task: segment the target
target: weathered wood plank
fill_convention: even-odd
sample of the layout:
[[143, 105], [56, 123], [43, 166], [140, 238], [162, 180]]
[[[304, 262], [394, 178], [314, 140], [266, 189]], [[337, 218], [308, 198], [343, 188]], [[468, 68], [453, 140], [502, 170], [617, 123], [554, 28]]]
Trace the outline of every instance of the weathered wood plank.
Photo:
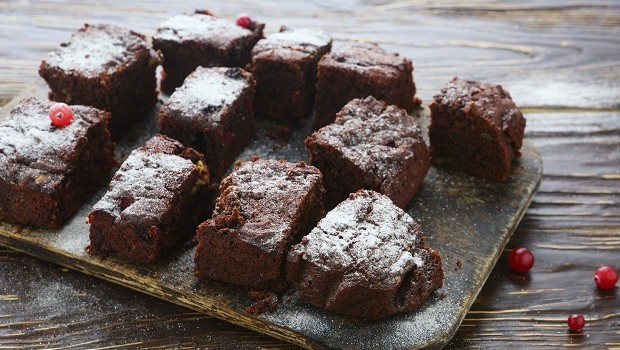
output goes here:
[[[414, 73], [421, 99], [428, 101], [453, 76], [491, 80], [505, 85], [521, 106], [564, 106], [590, 108], [620, 108], [619, 99], [620, 61], [612, 59], [620, 50], [620, 5], [614, 1], [587, 2], [514, 2], [498, 3], [476, 2], [468, 5], [441, 1], [343, 1], [287, 2], [235, 0], [206, 4], [201, 1], [166, 3], [148, 2], [77, 2], [65, 1], [43, 2], [39, 1], [1, 3], [0, 10], [3, 14], [3, 30], [0, 34], [0, 47], [11, 47], [0, 55], [0, 75], [5, 83], [0, 89], [0, 101], [7, 101], [29, 83], [37, 79], [36, 68], [40, 59], [86, 21], [118, 23], [150, 34], [162, 20], [173, 14], [209, 6], [217, 13], [230, 18], [243, 10], [268, 23], [267, 31], [276, 31], [282, 24], [320, 28], [332, 33], [337, 40], [361, 39], [378, 42], [413, 59], [416, 68]], [[19, 35], [20, 45], [15, 45], [15, 35]]]
[[[317, 1], [305, 3], [232, 1], [205, 4], [230, 19], [243, 9], [270, 23], [271, 32], [282, 23], [324, 28], [340, 38], [372, 38], [405, 53], [414, 60], [416, 81], [426, 102], [453, 75], [486, 79], [503, 83], [521, 105], [540, 108], [528, 109], [528, 136], [541, 151], [547, 172], [534, 203], [507, 247], [526, 245], [535, 250], [537, 261], [533, 271], [525, 279], [510, 273], [502, 257], [449, 348], [520, 348], [572, 346], [595, 348], [620, 347], [620, 321], [610, 316], [620, 308], [617, 292], [602, 296], [592, 287], [591, 276], [593, 269], [604, 263], [618, 265], [619, 248], [606, 249], [598, 242], [615, 242], [620, 232], [617, 216], [620, 191], [617, 186], [618, 164], [600, 157], [599, 144], [589, 141], [604, 135], [611, 142], [620, 138], [614, 118], [619, 118], [618, 109], [620, 51], [618, 47], [620, 12], [617, 1], [583, 1], [567, 0], [479, 2], [425, 1]], [[11, 260], [0, 252], [0, 294], [12, 295], [18, 292], [5, 292], [9, 276], [31, 275], [48, 282], [61, 278], [78, 293], [86, 292], [85, 303], [99, 306], [84, 308], [85, 312], [93, 312], [92, 321], [77, 335], [66, 330], [71, 320], [52, 316], [44, 321], [51, 330], [48, 338], [65, 347], [101, 339], [97, 346], [120, 346], [134, 342], [152, 342], [152, 347], [209, 347], [225, 349], [291, 347], [278, 341], [231, 325], [212, 326], [213, 318], [194, 322], [181, 316], [186, 311], [150, 298], [139, 297], [148, 313], [172, 316], [165, 326], [134, 330], [129, 312], [126, 329], [117, 328], [113, 336], [96, 330], [113, 324], [118, 317], [110, 305], [99, 300], [130, 301], [125, 306], [131, 310], [134, 293], [72, 272], [62, 272], [58, 278], [55, 266], [12, 253]], [[85, 21], [104, 21], [124, 24], [145, 32], [152, 31], [156, 23], [172, 14], [204, 6], [204, 2], [120, 2], [13, 1], [0, 4], [0, 104], [9, 100], [37, 78], [39, 59]], [[0, 325], [39, 319], [40, 289], [28, 279], [11, 279], [11, 288], [34, 297], [21, 299], [11, 313], [5, 311], [12, 301], [0, 302]], [[585, 314], [592, 313], [604, 315], [577, 334], [567, 333], [563, 319], [576, 308]], [[34, 348], [39, 334], [30, 335], [28, 328], [0, 327], [0, 347], [6, 347], [2, 341], [24, 341], [22, 348]], [[578, 148], [578, 156], [566, 152], [559, 145]], [[565, 242], [556, 242], [548, 249], [548, 241], [555, 235]], [[593, 110], [608, 109], [605, 119]], [[557, 290], [553, 292], [509, 294], [529, 291]], [[581, 107], [549, 110], [545, 106]], [[554, 318], [554, 321], [538, 321], [533, 318]], [[576, 282], [580, 285], [578, 295], [572, 287]], [[143, 317], [138, 311], [133, 319], [137, 322]], [[32, 267], [25, 271], [17, 268], [24, 264]], [[20, 339], [9, 335], [23, 333]], [[59, 302], [57, 308], [68, 307]]]

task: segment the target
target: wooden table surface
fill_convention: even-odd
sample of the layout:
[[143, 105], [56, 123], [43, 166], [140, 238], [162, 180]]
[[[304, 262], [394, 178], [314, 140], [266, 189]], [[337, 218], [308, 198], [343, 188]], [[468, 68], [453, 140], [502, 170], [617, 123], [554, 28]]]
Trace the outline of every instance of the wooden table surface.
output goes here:
[[[507, 247], [527, 246], [535, 254], [536, 264], [527, 275], [512, 274], [502, 257], [448, 348], [533, 348], [537, 347], [620, 348], [620, 290], [598, 291], [592, 281], [593, 272], [604, 263], [620, 269], [620, 3], [614, 1], [532, 0], [492, 2], [488, 1], [400, 1], [318, 0], [294, 2], [230, 0], [225, 2], [99, 1], [5, 1], [0, 1], [0, 106], [38, 81], [39, 60], [85, 22], [112, 22], [151, 35], [158, 23], [172, 15], [206, 7], [223, 17], [233, 18], [242, 11], [268, 23], [267, 32], [276, 31], [281, 24], [325, 29], [338, 41], [357, 39], [378, 42], [413, 59], [418, 94], [426, 105], [432, 97], [453, 76], [485, 80], [503, 84], [527, 117], [526, 137], [534, 143], [543, 157], [545, 171], [540, 190]], [[150, 348], [287, 349], [295, 347], [277, 340], [99, 280], [0, 247], [0, 348]], [[587, 324], [582, 332], [568, 332], [565, 319], [572, 313], [584, 313]]]

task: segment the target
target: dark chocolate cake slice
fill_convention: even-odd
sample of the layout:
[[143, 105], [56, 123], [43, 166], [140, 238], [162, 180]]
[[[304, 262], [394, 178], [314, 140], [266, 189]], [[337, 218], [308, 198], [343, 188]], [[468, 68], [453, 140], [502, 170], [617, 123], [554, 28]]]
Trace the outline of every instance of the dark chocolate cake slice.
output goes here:
[[282, 160], [253, 160], [237, 165], [235, 170], [220, 183], [220, 193], [212, 219], [201, 224], [197, 233], [198, 244], [195, 258], [196, 276], [215, 279], [249, 287], [282, 290], [285, 284], [284, 271], [287, 253], [291, 245], [297, 242], [314, 227], [323, 214], [322, 198], [323, 194], [322, 179], [319, 170], [302, 162], [293, 163]]
[[52, 125], [49, 115], [50, 108], [55, 103], [41, 101], [35, 98], [21, 100], [10, 113], [7, 119], [0, 124], [0, 220], [4, 220], [38, 227], [55, 228], [65, 223], [89, 197], [108, 180], [113, 164], [113, 153], [114, 147], [107, 129], [110, 113], [86, 106], [70, 106], [74, 117], [69, 124], [63, 127]]
[[125, 28], [109, 24], [86, 25], [73, 34], [68, 42], [61, 44], [59, 49], [51, 53], [41, 62], [39, 73], [48, 84], [51, 90], [49, 96], [51, 100], [73, 104], [90, 105], [111, 113], [110, 130], [115, 138], [123, 134], [131, 125], [144, 117], [155, 105], [158, 99], [155, 70], [159, 64], [159, 57], [151, 48], [144, 35]]
[[174, 92], [175, 88], [181, 86], [185, 78], [198, 67], [243, 67], [250, 62], [250, 53], [256, 42], [263, 37], [264, 24], [252, 21], [249, 28], [242, 27], [231, 21], [214, 16], [206, 11], [197, 11], [193, 14], [185, 14], [177, 15], [161, 23], [153, 37], [154, 48], [161, 51], [163, 55], [164, 76], [162, 80], [162, 91], [169, 93]]
[[252, 109], [252, 104], [255, 84], [251, 74], [239, 68], [208, 68], [198, 67], [185, 81], [183, 85], [175, 91], [160, 110], [159, 126], [161, 132], [205, 154], [213, 181], [218, 181], [253, 136], [255, 124]]
[[512, 160], [519, 157], [523, 139], [526, 120], [511, 98], [510, 94], [498, 85], [454, 78], [434, 99], [430, 106], [431, 112], [431, 123], [429, 131], [433, 163], [477, 176], [497, 181], [505, 181], [508, 177]]
[[314, 105], [317, 64], [321, 57], [331, 50], [332, 39], [322, 31], [303, 28], [298, 29], [282, 27], [279, 33], [272, 34], [265, 39], [260, 40], [252, 50], [252, 72], [257, 82], [256, 95], [254, 103], [256, 115], [273, 119], [284, 122], [288, 122], [307, 117], [311, 115]]
[[443, 273], [440, 255], [425, 245], [421, 229], [407, 213], [395, 206], [389, 198], [374, 191], [361, 190], [355, 193], [327, 214], [310, 233], [290, 250], [287, 265], [287, 279], [298, 289], [300, 298], [315, 306], [345, 315], [370, 319], [379, 319], [390, 315], [412, 311], [443, 284]]
[[408, 111], [413, 108], [416, 89], [413, 79], [413, 64], [410, 60], [401, 56], [397, 53], [387, 51], [375, 44], [360, 42], [352, 42], [335, 49], [320, 60], [318, 66], [317, 91], [315, 107], [316, 118], [315, 127], [321, 127], [332, 122], [344, 105], [353, 99], [371, 96], [383, 101], [390, 105], [396, 105]]
[[372, 97], [357, 99], [350, 102], [339, 112], [336, 121], [316, 131], [306, 139], [306, 146], [310, 151], [310, 163], [321, 170], [324, 177], [327, 207], [331, 209], [351, 193], [361, 189], [375, 190], [388, 196], [402, 209], [406, 206], [422, 183], [430, 167], [429, 149], [422, 138], [421, 131], [415, 119], [396, 106], [388, 106]]
[[147, 142], [145, 146], [133, 151], [114, 176], [107, 192], [94, 207], [88, 218], [90, 225], [90, 243], [88, 250], [90, 254], [115, 255], [126, 261], [145, 264], [153, 263], [161, 258], [183, 239], [192, 235], [201, 221], [208, 217], [211, 207], [213, 193], [210, 189], [208, 170], [203, 155], [190, 148], [185, 147], [177, 141], [161, 135], [156, 135]]

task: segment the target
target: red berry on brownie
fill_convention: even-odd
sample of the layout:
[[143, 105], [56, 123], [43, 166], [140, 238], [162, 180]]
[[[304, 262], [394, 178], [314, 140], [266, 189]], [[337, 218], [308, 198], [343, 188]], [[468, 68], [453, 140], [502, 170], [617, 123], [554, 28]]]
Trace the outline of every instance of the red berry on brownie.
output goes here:
[[71, 108], [67, 104], [63, 103], [56, 103], [49, 109], [49, 117], [53, 125], [60, 127], [67, 126], [72, 121], [73, 117], [73, 112]]
[[236, 20], [236, 24], [239, 26], [246, 28], [250, 28], [252, 21], [250, 17], [247, 13], [241, 13], [237, 18]]
[[603, 266], [598, 268], [595, 273], [593, 278], [598, 287], [602, 289], [612, 289], [616, 284], [618, 280], [618, 275], [616, 271], [612, 267], [608, 266]]
[[570, 316], [569, 316], [567, 320], [567, 323], [571, 331], [580, 331], [585, 325], [585, 319], [583, 315], [579, 314], [574, 314]]
[[511, 269], [515, 272], [520, 273], [524, 273], [529, 271], [533, 265], [535, 260], [533, 254], [526, 248], [521, 247], [513, 250], [509, 253], [508, 258], [508, 262]]

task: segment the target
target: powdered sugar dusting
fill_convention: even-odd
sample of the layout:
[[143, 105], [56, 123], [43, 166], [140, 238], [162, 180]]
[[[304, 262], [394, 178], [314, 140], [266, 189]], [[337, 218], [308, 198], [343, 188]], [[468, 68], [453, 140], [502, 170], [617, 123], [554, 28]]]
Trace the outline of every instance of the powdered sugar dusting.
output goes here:
[[172, 95], [165, 105], [165, 108], [181, 111], [181, 116], [192, 117], [199, 115], [204, 115], [206, 122], [219, 122], [223, 107], [231, 104], [240, 97], [243, 91], [250, 86], [250, 82], [239, 72], [239, 68], [208, 68], [198, 67]]
[[215, 46], [227, 46], [233, 41], [247, 36], [251, 36], [252, 32], [227, 20], [208, 15], [196, 14], [190, 15], [177, 15], [161, 23], [158, 28], [156, 33], [153, 38], [157, 40], [186, 41], [202, 41], [211, 43]]
[[49, 190], [67, 174], [71, 172], [71, 167], [75, 165], [71, 160], [78, 152], [77, 146], [81, 139], [85, 138], [89, 128], [95, 123], [103, 120], [103, 112], [90, 107], [80, 106], [72, 106], [74, 117], [71, 123], [64, 127], [57, 127], [52, 125], [48, 115], [52, 102], [44, 102], [35, 98], [23, 99], [10, 113], [10, 116], [0, 126], [0, 176], [9, 182], [26, 184], [44, 191]]
[[401, 56], [397, 53], [387, 51], [375, 44], [363, 42], [352, 42], [341, 46], [325, 56], [324, 61], [325, 64], [340, 66], [350, 69], [364, 71], [373, 71], [383, 75], [388, 75], [399, 74], [399, 70], [404, 70], [404, 66], [412, 66], [411, 61]]
[[303, 241], [304, 258], [313, 264], [340, 271], [346, 271], [350, 274], [358, 273], [366, 276], [370, 283], [382, 283], [389, 284], [398, 283], [397, 277], [401, 277], [415, 266], [420, 266], [420, 258], [414, 259], [413, 251], [418, 247], [420, 239], [418, 235], [419, 228], [412, 218], [401, 209], [395, 206], [389, 198], [374, 191], [360, 191], [331, 211]]
[[264, 51], [274, 49], [285, 49], [313, 54], [317, 52], [319, 48], [327, 46], [332, 42], [331, 37], [324, 32], [319, 30], [313, 30], [305, 28], [293, 29], [287, 28], [282, 31], [271, 35], [265, 39], [259, 41], [254, 48], [252, 54], [256, 55]]
[[109, 24], [99, 24], [97, 25], [86, 25], [80, 30], [74, 33], [69, 42], [62, 44], [60, 49], [50, 53], [45, 60], [48, 65], [57, 67], [69, 73], [78, 73], [89, 76], [94, 76], [106, 72], [113, 72], [119, 66], [127, 64], [135, 59], [134, 52], [141, 47], [146, 47], [146, 42], [142, 36], [127, 29]]
[[441, 89], [441, 94], [435, 95], [434, 100], [441, 104], [455, 104], [462, 109], [464, 114], [473, 109], [481, 116], [493, 123], [496, 128], [501, 129], [506, 128], [511, 118], [515, 113], [520, 113], [511, 98], [510, 94], [503, 89], [501, 85], [494, 85], [487, 83], [470, 80], [463, 80], [456, 77]]
[[141, 148], [132, 152], [116, 174], [110, 184], [110, 189], [98, 203], [94, 206], [93, 211], [106, 211], [114, 216], [129, 220], [133, 218], [140, 222], [144, 222], [153, 225], [155, 221], [160, 220], [163, 212], [168, 211], [167, 207], [175, 196], [181, 195], [179, 190], [195, 167], [191, 160], [175, 155], [156, 152], [151, 153]]
[[[299, 202], [303, 200], [321, 179], [320, 172], [317, 168], [301, 163], [273, 160], [258, 160], [245, 162], [222, 182], [226, 187], [220, 189], [230, 198], [239, 199], [239, 209], [246, 221], [239, 231], [252, 232], [244, 239], [267, 249], [273, 249], [277, 242], [288, 241], [293, 218], [299, 214]], [[214, 219], [222, 209], [218, 205], [214, 213]], [[252, 212], [257, 212], [261, 214], [253, 217]]]
[[315, 139], [324, 141], [334, 147], [364, 172], [375, 176], [379, 183], [398, 171], [402, 165], [412, 158], [419, 157], [413, 151], [415, 144], [424, 143], [421, 131], [415, 119], [402, 110], [394, 106], [386, 107], [384, 103], [377, 101], [373, 96], [363, 99], [356, 99], [348, 103], [339, 114], [335, 122], [320, 129], [312, 135]]

